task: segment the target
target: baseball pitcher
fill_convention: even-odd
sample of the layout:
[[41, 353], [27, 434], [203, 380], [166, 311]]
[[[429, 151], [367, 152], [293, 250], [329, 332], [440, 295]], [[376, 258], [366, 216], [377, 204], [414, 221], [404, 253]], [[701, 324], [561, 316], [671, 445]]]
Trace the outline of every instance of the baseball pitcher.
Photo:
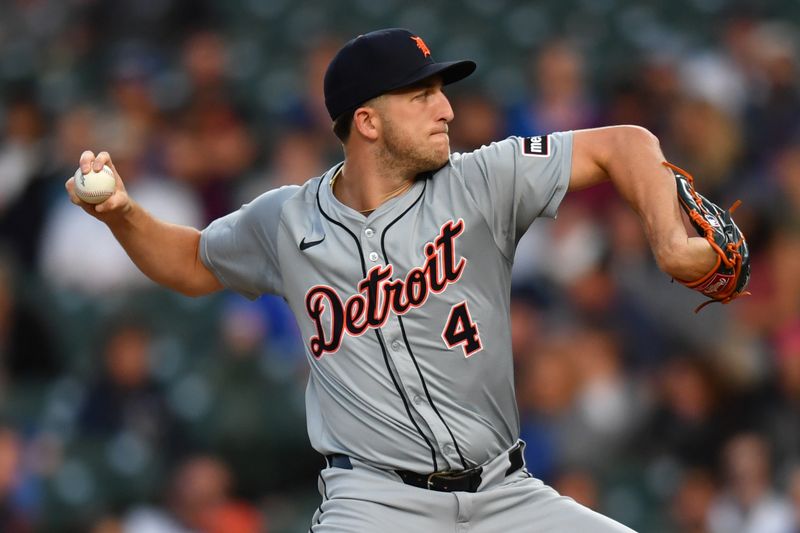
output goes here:
[[[515, 400], [509, 321], [510, 275], [517, 242], [536, 217], [554, 217], [565, 194], [609, 179], [640, 217], [658, 264], [666, 273], [717, 300], [728, 301], [742, 292], [747, 278], [747, 250], [740, 233], [717, 231], [734, 226], [728, 212], [698, 215], [711, 229], [702, 236], [688, 236], [681, 218], [681, 205], [701, 211], [704, 199], [694, 194], [690, 175], [665, 165], [656, 137], [640, 127], [623, 126], [502, 140], [469, 153], [450, 154], [448, 126], [455, 116], [442, 87], [469, 76], [477, 66], [471, 61], [435, 62], [424, 40], [405, 29], [388, 29], [361, 35], [347, 43], [329, 64], [324, 85], [326, 105], [344, 150], [344, 161], [303, 185], [273, 189], [200, 231], [160, 222], [128, 196], [118, 175], [116, 192], [96, 208], [77, 199], [72, 178], [65, 184], [73, 202], [107, 224], [136, 265], [155, 282], [188, 295], [203, 295], [226, 287], [254, 300], [264, 293], [283, 295], [298, 320], [311, 370], [306, 393], [309, 441], [327, 460], [318, 480], [322, 500], [309, 529], [316, 533], [347, 532], [622, 532], [631, 530], [560, 495], [525, 469]], [[80, 159], [81, 172], [113, 165], [110, 154], [84, 152]], [[686, 200], [679, 202], [675, 184], [682, 184]]]

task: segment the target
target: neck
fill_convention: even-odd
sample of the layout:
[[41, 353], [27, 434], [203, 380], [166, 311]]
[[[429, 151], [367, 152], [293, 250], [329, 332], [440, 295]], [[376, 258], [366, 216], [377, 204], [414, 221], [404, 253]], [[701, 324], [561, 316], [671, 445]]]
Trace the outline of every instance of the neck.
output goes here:
[[347, 157], [333, 186], [333, 192], [339, 201], [363, 214], [367, 214], [376, 209], [385, 202], [404, 193], [414, 185], [416, 175], [399, 169], [392, 169], [387, 166], [375, 164], [367, 165]]

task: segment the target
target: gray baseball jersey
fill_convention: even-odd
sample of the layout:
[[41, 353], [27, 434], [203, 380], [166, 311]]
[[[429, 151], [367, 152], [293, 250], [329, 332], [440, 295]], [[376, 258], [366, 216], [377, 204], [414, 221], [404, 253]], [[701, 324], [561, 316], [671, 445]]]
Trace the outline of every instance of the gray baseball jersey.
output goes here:
[[568, 186], [571, 169], [572, 133], [523, 138], [512, 137], [469, 153], [452, 154], [446, 167], [420, 178], [408, 192], [381, 205], [367, 217], [337, 201], [329, 184], [340, 165], [301, 186], [289, 186], [267, 192], [235, 212], [210, 224], [201, 234], [201, 259], [225, 286], [253, 299], [264, 293], [283, 295], [296, 316], [311, 368], [306, 394], [308, 430], [312, 446], [322, 454], [345, 454], [367, 465], [425, 473], [469, 468], [494, 458], [518, 442], [519, 426], [514, 387], [509, 317], [511, 267], [517, 241], [537, 216], [554, 217]]

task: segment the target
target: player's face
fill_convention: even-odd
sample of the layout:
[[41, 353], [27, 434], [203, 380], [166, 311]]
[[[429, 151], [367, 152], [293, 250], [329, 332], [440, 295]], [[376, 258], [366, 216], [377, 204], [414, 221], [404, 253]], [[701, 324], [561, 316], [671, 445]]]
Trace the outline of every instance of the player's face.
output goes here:
[[383, 127], [381, 139], [386, 156], [398, 165], [412, 170], [417, 173], [439, 169], [447, 163], [450, 151], [448, 129], [448, 124], [454, 117], [452, 108], [442, 89], [442, 82], [438, 77], [426, 80], [420, 84], [386, 94], [380, 109], [381, 122]]

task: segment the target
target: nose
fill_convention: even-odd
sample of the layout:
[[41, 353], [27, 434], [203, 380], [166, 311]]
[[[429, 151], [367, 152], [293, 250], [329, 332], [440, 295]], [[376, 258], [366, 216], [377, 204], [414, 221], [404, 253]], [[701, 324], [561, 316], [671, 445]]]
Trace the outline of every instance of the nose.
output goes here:
[[437, 107], [438, 115], [437, 120], [443, 120], [447, 123], [451, 122], [454, 117], [454, 113], [451, 105], [446, 95], [440, 89], [437, 93], [438, 100], [437, 103]]

